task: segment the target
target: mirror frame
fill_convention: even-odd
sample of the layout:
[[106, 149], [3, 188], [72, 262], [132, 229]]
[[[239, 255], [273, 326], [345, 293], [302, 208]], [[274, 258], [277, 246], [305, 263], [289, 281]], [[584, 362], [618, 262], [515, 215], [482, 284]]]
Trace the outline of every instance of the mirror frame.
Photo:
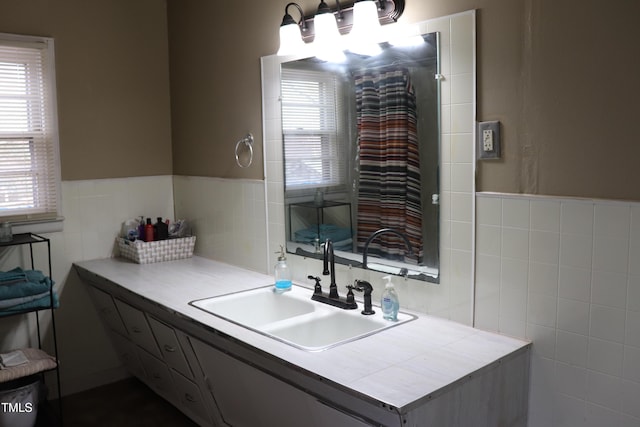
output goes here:
[[[466, 324], [471, 322], [473, 288], [475, 193], [475, 155], [476, 79], [476, 12], [472, 10], [440, 18], [431, 19], [416, 24], [420, 33], [440, 32], [441, 74], [445, 77], [441, 82], [441, 118], [440, 201], [441, 205], [440, 226], [440, 284], [456, 287], [456, 299], [449, 294], [449, 300], [445, 303], [450, 311], [455, 304], [464, 313], [457, 317]], [[280, 97], [280, 63], [304, 57], [282, 57], [271, 55], [261, 58], [262, 81], [263, 141], [267, 219], [268, 259], [269, 266], [274, 265], [279, 246], [285, 242], [285, 217], [283, 159]], [[298, 272], [294, 270], [294, 281], [299, 276], [301, 281], [308, 274], [317, 272]], [[289, 259], [295, 264], [305, 258], [289, 253]], [[360, 276], [368, 277], [371, 271], [355, 268]], [[432, 283], [409, 279], [407, 281], [424, 286]]]

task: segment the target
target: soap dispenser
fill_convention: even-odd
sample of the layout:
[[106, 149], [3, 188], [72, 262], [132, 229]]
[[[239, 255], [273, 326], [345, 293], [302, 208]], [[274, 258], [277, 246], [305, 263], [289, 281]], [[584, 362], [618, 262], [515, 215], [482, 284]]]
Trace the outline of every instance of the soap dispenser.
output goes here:
[[274, 270], [275, 276], [275, 292], [280, 293], [285, 292], [291, 290], [292, 283], [291, 278], [291, 272], [287, 265], [286, 260], [285, 252], [283, 247], [284, 246], [280, 245], [279, 258]]
[[388, 320], [397, 321], [397, 314], [399, 310], [399, 301], [398, 296], [392, 281], [392, 277], [388, 275], [382, 278], [387, 281], [381, 299], [381, 306], [383, 314], [383, 318]]

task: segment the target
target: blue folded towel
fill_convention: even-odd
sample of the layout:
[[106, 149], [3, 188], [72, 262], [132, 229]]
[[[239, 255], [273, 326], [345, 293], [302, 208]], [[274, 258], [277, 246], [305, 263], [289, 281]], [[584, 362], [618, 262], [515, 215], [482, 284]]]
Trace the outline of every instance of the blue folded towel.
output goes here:
[[[54, 282], [40, 271], [36, 270], [31, 270], [25, 271], [19, 268], [17, 268], [5, 273], [5, 277], [12, 277], [13, 282], [5, 282], [5, 284], [0, 283], [0, 299], [4, 300], [25, 297], [40, 294], [48, 291], [53, 286]], [[24, 281], [14, 281], [23, 276]]]
[[45, 297], [49, 296], [49, 292], [47, 291], [42, 293], [34, 295], [15, 298], [5, 299], [0, 299], [0, 310], [13, 308], [14, 307], [23, 304]]
[[0, 272], [0, 285], [8, 285], [16, 283], [24, 282], [28, 280], [25, 271], [20, 268], [21, 267], [17, 267], [12, 270], [5, 272]]
[[[50, 308], [51, 301], [49, 295], [47, 295], [32, 301], [17, 305], [10, 307], [12, 308], [4, 309], [0, 310], [0, 317], [11, 315], [21, 311], [26, 310], [45, 309]], [[57, 295], [54, 291], [53, 296], [53, 308], [59, 308], [59, 300]]]
[[318, 228], [315, 226], [305, 229], [299, 230], [295, 232], [295, 241], [302, 243], [313, 243], [317, 237], [322, 243], [328, 238], [334, 242], [341, 241], [351, 238], [351, 229], [330, 224], [320, 224], [320, 236], [318, 236]]

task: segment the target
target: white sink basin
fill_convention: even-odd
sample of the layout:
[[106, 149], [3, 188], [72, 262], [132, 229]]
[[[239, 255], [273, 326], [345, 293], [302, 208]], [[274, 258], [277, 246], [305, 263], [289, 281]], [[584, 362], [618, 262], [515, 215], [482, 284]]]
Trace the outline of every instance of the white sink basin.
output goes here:
[[282, 294], [278, 294], [272, 291], [271, 287], [264, 287], [190, 302], [190, 304], [217, 316], [249, 328], [255, 328], [285, 319], [313, 312], [315, 308], [313, 303], [310, 299], [306, 300], [298, 297], [296, 288]]
[[[283, 341], [310, 351], [322, 350], [346, 342], [372, 334], [403, 322], [403, 318], [398, 322], [391, 322], [383, 319], [381, 315], [361, 315], [361, 308], [357, 310], [350, 310], [334, 311], [322, 314], [318, 313], [311, 316], [303, 316], [297, 319], [295, 323], [290, 323], [286, 325], [276, 325], [263, 331]], [[403, 315], [407, 317], [404, 321], [411, 320], [410, 315]]]
[[374, 306], [375, 315], [361, 315], [363, 304], [359, 302], [359, 308], [354, 310], [346, 310], [311, 300], [312, 290], [294, 285], [291, 291], [281, 294], [273, 293], [273, 286], [265, 287], [193, 301], [190, 304], [211, 314], [298, 348], [308, 351], [319, 351], [365, 337], [412, 320], [417, 317], [406, 313], [398, 313], [398, 321], [383, 320], [380, 308]]

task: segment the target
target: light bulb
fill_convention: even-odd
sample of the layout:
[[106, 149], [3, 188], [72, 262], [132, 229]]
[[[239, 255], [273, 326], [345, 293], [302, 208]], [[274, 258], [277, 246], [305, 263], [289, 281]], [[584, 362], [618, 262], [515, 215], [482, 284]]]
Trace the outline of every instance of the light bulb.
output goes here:
[[299, 26], [295, 23], [294, 23], [281, 26], [279, 31], [280, 37], [280, 46], [277, 55], [280, 56], [293, 55], [298, 54], [305, 49], [305, 44], [302, 38]]
[[353, 7], [353, 26], [349, 36], [349, 50], [355, 53], [370, 56], [378, 55], [382, 50], [379, 45], [382, 40], [382, 31], [378, 16], [377, 6], [374, 1], [370, 0], [356, 2]]
[[313, 43], [314, 55], [320, 59], [332, 62], [343, 62], [346, 58], [341, 48], [341, 36], [338, 30], [336, 20], [333, 13], [321, 13], [314, 16], [315, 38]]

